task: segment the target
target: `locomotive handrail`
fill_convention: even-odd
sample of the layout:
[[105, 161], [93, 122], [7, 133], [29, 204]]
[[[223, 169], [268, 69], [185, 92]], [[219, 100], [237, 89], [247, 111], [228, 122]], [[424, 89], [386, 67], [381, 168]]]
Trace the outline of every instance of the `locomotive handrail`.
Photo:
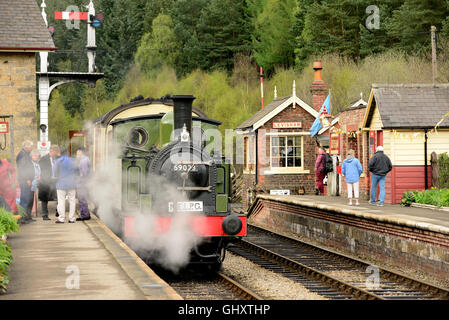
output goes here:
[[212, 161], [211, 160], [209, 161], [181, 161], [176, 164], [185, 165], [183, 164], [188, 165], [205, 165], [210, 166], [212, 165]]
[[206, 191], [210, 192], [212, 191], [212, 187], [211, 186], [205, 187], [196, 187], [184, 186], [182, 187], [177, 187], [177, 190], [188, 191]]

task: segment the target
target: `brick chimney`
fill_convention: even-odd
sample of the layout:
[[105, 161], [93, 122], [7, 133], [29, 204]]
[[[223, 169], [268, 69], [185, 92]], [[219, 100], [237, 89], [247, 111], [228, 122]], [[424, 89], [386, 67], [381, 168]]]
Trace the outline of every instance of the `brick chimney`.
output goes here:
[[315, 71], [315, 75], [314, 80], [311, 86], [310, 90], [312, 94], [313, 98], [313, 108], [318, 112], [320, 111], [321, 107], [325, 100], [327, 96], [327, 87], [321, 76], [322, 65], [321, 61], [315, 61], [313, 64], [313, 68]]

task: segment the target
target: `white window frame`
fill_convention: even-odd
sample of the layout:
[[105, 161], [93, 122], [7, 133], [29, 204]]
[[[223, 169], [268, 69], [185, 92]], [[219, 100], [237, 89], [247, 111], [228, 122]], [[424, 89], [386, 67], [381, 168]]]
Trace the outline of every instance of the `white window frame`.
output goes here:
[[[266, 134], [270, 142], [269, 144], [270, 150], [270, 165], [269, 170], [265, 170], [264, 174], [305, 174], [310, 173], [310, 170], [304, 170], [304, 136], [311, 134], [308, 132], [281, 132], [271, 133], [271, 132]], [[301, 167], [272, 167], [272, 141], [271, 139], [273, 136], [280, 137], [298, 136], [301, 137]]]

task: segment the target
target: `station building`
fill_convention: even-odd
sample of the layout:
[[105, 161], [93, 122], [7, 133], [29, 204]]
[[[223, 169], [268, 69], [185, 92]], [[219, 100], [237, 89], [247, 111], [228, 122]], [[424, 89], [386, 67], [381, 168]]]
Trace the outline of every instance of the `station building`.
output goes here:
[[5, 0], [0, 3], [0, 159], [14, 159], [21, 148], [22, 142], [27, 139], [36, 142], [38, 137], [36, 91], [36, 52], [45, 51], [55, 51], [56, 47], [46, 26], [38, 6], [35, 0]]
[[315, 164], [317, 152], [317, 142], [311, 136], [309, 131], [313, 123], [318, 116], [321, 107], [328, 94], [327, 86], [321, 77], [322, 62], [314, 63], [315, 79], [312, 84], [311, 91], [313, 98], [313, 106], [309, 105], [296, 96], [296, 92], [294, 84], [292, 94], [286, 97], [276, 98], [269, 104], [239, 125], [236, 129], [237, 133], [243, 134], [244, 165], [242, 179], [244, 191], [242, 195], [243, 209], [246, 210], [257, 193], [280, 194], [310, 194], [315, 192]]

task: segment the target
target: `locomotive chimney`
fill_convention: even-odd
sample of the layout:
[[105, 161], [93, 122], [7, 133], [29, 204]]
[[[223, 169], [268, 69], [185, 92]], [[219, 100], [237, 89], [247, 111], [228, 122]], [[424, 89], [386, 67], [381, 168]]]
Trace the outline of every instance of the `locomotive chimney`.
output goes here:
[[174, 123], [175, 139], [177, 139], [182, 131], [184, 125], [185, 125], [190, 136], [192, 136], [192, 107], [193, 101], [195, 97], [191, 95], [175, 95], [170, 97], [172, 98], [174, 105]]

